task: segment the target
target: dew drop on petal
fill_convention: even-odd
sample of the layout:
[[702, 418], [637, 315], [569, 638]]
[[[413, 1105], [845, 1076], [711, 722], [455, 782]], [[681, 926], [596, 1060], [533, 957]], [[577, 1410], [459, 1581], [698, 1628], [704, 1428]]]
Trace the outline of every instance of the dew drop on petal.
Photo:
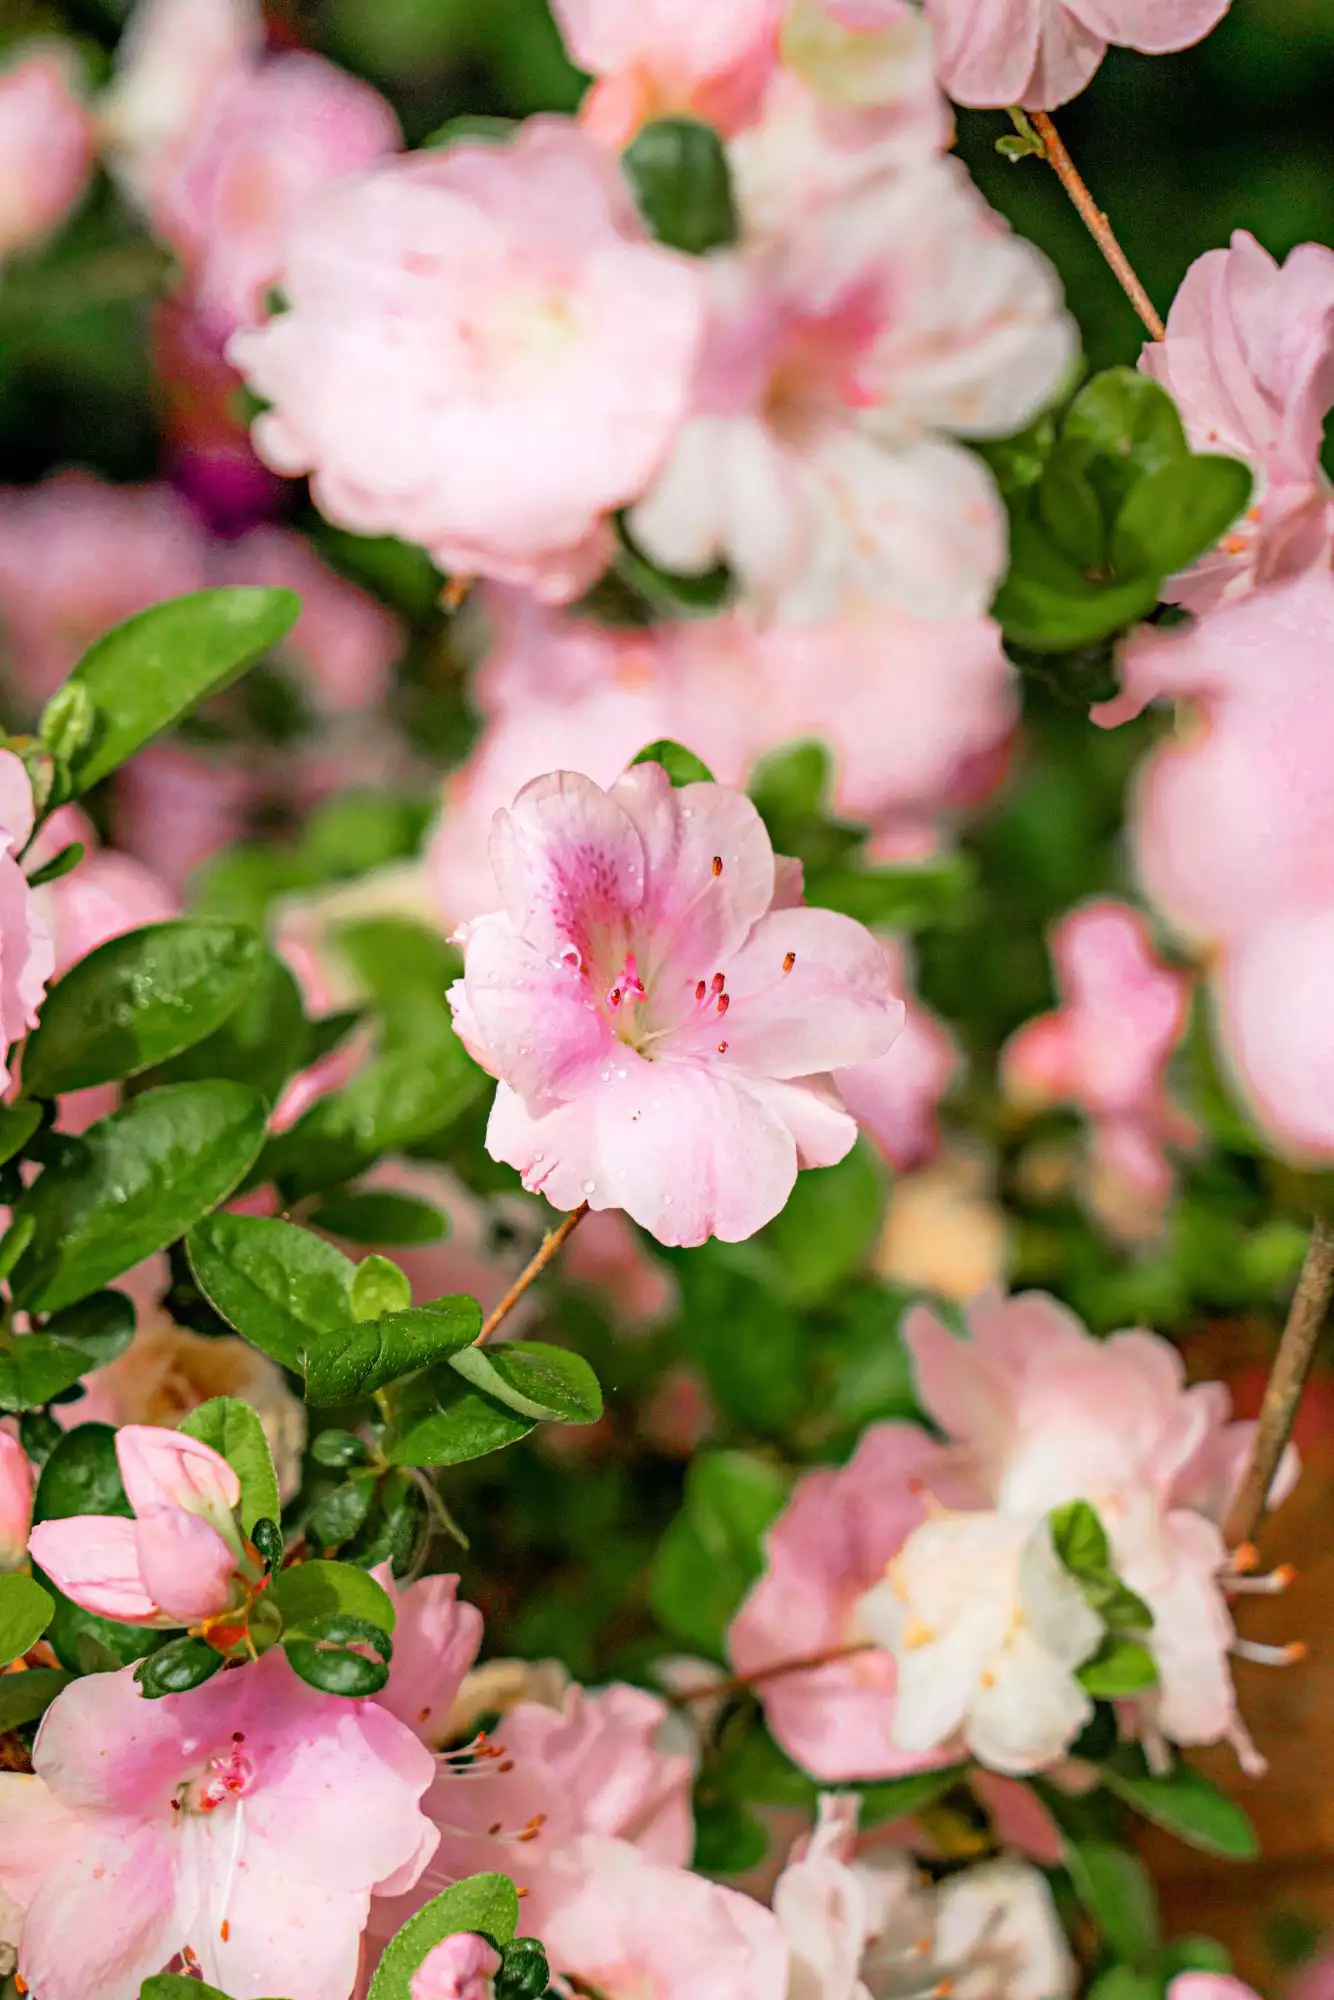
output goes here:
[[585, 1179], [582, 1184], [582, 1191], [585, 1196], [591, 1196], [595, 1191], [595, 1182], [591, 1179]]

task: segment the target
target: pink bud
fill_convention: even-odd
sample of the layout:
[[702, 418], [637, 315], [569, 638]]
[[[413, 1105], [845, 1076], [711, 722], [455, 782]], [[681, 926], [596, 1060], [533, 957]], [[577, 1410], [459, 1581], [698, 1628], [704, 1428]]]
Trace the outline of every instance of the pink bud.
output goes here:
[[178, 1509], [209, 1519], [223, 1533], [240, 1498], [239, 1477], [225, 1459], [205, 1444], [185, 1434], [149, 1425], [126, 1425], [116, 1433], [116, 1451], [125, 1492], [136, 1514], [142, 1516], [162, 1507]]
[[11, 1571], [20, 1568], [25, 1562], [35, 1480], [32, 1465], [17, 1438], [7, 1432], [0, 1431], [0, 1569]]
[[135, 1543], [142, 1582], [147, 1593], [173, 1622], [190, 1625], [223, 1611], [229, 1601], [235, 1557], [227, 1542], [209, 1522], [177, 1507], [156, 1508], [139, 1517], [135, 1525]]
[[445, 1938], [430, 1951], [413, 1976], [410, 1989], [411, 2000], [490, 2000], [491, 1990], [490, 1982], [502, 1963], [494, 1949], [480, 1936], [469, 1933], [457, 1933]]
[[90, 1612], [130, 1623], [170, 1626], [179, 1621], [160, 1614], [141, 1577], [136, 1538], [136, 1523], [118, 1517], [80, 1516], [40, 1523], [32, 1529], [28, 1546], [34, 1560], [68, 1598]]

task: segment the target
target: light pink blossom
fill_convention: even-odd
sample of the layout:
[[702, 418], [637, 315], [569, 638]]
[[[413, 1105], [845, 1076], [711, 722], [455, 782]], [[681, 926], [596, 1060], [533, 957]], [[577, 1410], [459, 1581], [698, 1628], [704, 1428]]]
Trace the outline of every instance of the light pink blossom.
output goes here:
[[1255, 586], [1298, 573], [1318, 561], [1329, 562], [1334, 535], [1334, 491], [1319, 465], [1324, 419], [1334, 400], [1334, 252], [1317, 243], [1299, 245], [1280, 267], [1247, 230], [1237, 230], [1227, 249], [1210, 250], [1192, 264], [1170, 308], [1165, 340], [1146, 343], [1139, 365], [1172, 393], [1194, 450], [1232, 454], [1249, 464], [1255, 477], [1251, 508], [1236, 528], [1174, 584], [1168, 595], [1197, 612]]
[[856, 1129], [824, 1073], [884, 1053], [903, 1021], [879, 949], [862, 926], [832, 912], [783, 906], [770, 841], [750, 800], [719, 785], [673, 787], [659, 765], [634, 766], [609, 792], [569, 773], [555, 773], [525, 788], [510, 811], [497, 814], [490, 852], [506, 907], [468, 926], [464, 978], [450, 990], [456, 1025], [469, 1050], [500, 1079], [488, 1130], [488, 1148], [558, 1207], [620, 1207], [662, 1242], [685, 1244], [749, 1237], [784, 1205], [801, 1165], [831, 1164], [851, 1149]]
[[685, 411], [702, 325], [701, 277], [696, 265], [647, 241], [615, 160], [571, 123], [544, 116], [530, 120], [510, 145], [464, 144], [392, 162], [335, 186], [311, 205], [289, 236], [281, 281], [292, 309], [230, 343], [229, 356], [273, 407], [254, 425], [255, 444], [269, 465], [289, 475], [310, 472], [317, 503], [330, 519], [361, 533], [397, 533], [426, 547], [443, 568], [512, 578], [557, 599], [579, 594], [610, 559], [609, 512], [636, 498], [660, 464]]
[[34, 810], [31, 784], [21, 760], [10, 750], [0, 750], [0, 1089], [8, 1084], [11, 1075], [3, 1054], [36, 1025], [42, 1000], [54, 969], [54, 949], [50, 933], [19, 859], [34, 829]]
[[52, 934], [56, 977], [102, 944], [133, 929], [180, 915], [180, 901], [152, 872], [130, 856], [101, 846], [91, 821], [80, 809], [70, 804], [47, 818], [30, 851], [30, 865], [43, 866], [74, 841], [86, 847], [84, 856], [70, 873], [35, 891], [38, 905]]
[[1152, 54], [1180, 50], [1205, 36], [1225, 14], [1230, 0], [981, 0], [928, 0], [927, 14], [936, 38], [938, 67], [944, 87], [959, 104], [999, 107], [1018, 104], [1030, 110], [1052, 109], [1079, 93], [1097, 70], [1110, 42]]
[[35, 245], [57, 227], [80, 198], [93, 163], [94, 139], [92, 120], [74, 85], [72, 51], [58, 45], [32, 47], [0, 72], [0, 259]]
[[234, 1601], [236, 1573], [246, 1558], [234, 1512], [240, 1497], [239, 1478], [226, 1460], [208, 1446], [184, 1434], [151, 1426], [125, 1425], [116, 1434], [116, 1456], [134, 1518], [83, 1515], [39, 1522], [31, 1531], [28, 1549], [65, 1595], [87, 1610], [128, 1623], [166, 1628], [192, 1624], [216, 1616]]
[[[911, 1425], [887, 1424], [869, 1428], [846, 1467], [806, 1473], [767, 1535], [765, 1572], [742, 1604], [728, 1635], [729, 1654], [738, 1673], [749, 1676], [794, 1657], [830, 1656], [828, 1663], [761, 1681], [757, 1689], [770, 1731], [792, 1758], [817, 1777], [832, 1781], [893, 1776], [949, 1760], [931, 1751], [906, 1751], [893, 1737], [897, 1677], [894, 1657], [860, 1627], [860, 1601], [882, 1581], [888, 1564], [925, 1519], [924, 1490], [946, 1504], [976, 1505], [982, 1494], [952, 1474], [943, 1449]], [[862, 1647], [841, 1660], [841, 1649]]]
[[121, 186], [142, 209], [151, 210], [163, 179], [198, 132], [219, 89], [252, 66], [262, 47], [265, 30], [256, 0], [138, 0], [117, 49], [115, 79], [101, 101], [101, 123], [109, 164]]
[[931, 30], [910, 0], [789, 0], [780, 37], [780, 49], [784, 65], [764, 102], [761, 124], [768, 119], [775, 94], [784, 90], [788, 77], [797, 75], [837, 113], [852, 110], [870, 115], [845, 127], [851, 141], [859, 128], [865, 142], [874, 150], [886, 133], [888, 122], [898, 123], [905, 108], [914, 101], [923, 111], [930, 105], [930, 126], [920, 125], [917, 132], [938, 150], [952, 142], [952, 118], [935, 78]]
[[192, 871], [220, 848], [243, 837], [261, 789], [259, 774], [251, 765], [204, 754], [175, 740], [148, 745], [117, 772], [115, 783], [115, 833], [121, 849], [158, 873], [175, 892], [182, 889]]
[[911, 992], [906, 952], [901, 944], [885, 942], [883, 947], [894, 990], [904, 996], [906, 1011], [905, 1027], [888, 1054], [867, 1063], [838, 1071], [837, 1082], [842, 1101], [891, 1164], [903, 1173], [929, 1162], [940, 1149], [936, 1107], [957, 1080], [962, 1064], [962, 1051], [943, 1021]]
[[224, 552], [221, 564], [222, 579], [231, 583], [286, 588], [296, 591], [303, 601], [300, 618], [280, 647], [280, 657], [294, 664], [321, 707], [336, 711], [365, 709], [379, 702], [388, 690], [392, 668], [402, 651], [405, 634], [393, 614], [325, 564], [302, 536], [283, 528], [263, 527], [252, 530]]
[[0, 1430], [0, 1571], [12, 1572], [25, 1566], [36, 1477], [33, 1466], [17, 1436], [7, 1430]]
[[[1170, 2000], [1259, 2000], [1254, 1990], [1244, 1982], [1232, 1976], [1214, 1973], [1194, 1972], [1179, 1975], [1171, 1981], [1167, 1989]], [[1310, 1976], [1304, 1973], [1303, 1981]]]
[[413, 1975], [410, 1985], [410, 2000], [489, 2000], [493, 1990], [491, 1982], [501, 1965], [500, 1956], [483, 1937], [470, 1933], [455, 1933], [445, 1938], [431, 1949]]
[[459, 1577], [437, 1573], [400, 1588], [386, 1562], [372, 1572], [395, 1604], [394, 1650], [388, 1682], [376, 1699], [429, 1746], [437, 1747], [446, 1740], [445, 1726], [463, 1678], [474, 1663], [481, 1642], [483, 1622], [477, 1607], [458, 1599]]
[[346, 2000], [356, 1975], [361, 1932], [374, 1889], [407, 1887], [430, 1855], [436, 1838], [418, 1803], [431, 1778], [431, 1754], [377, 1703], [322, 1695], [297, 1678], [277, 1648], [241, 1670], [221, 1673], [190, 1693], [145, 1700], [130, 1670], [88, 1676], [65, 1689], [46, 1714], [33, 1749], [34, 1776], [0, 1776], [0, 1881], [26, 1909], [19, 1965], [29, 1988], [47, 2000], [137, 2000], [141, 1982], [188, 1947], [206, 1980], [245, 2000], [277, 1988], [308, 2000]]
[[729, 131], [752, 115], [775, 61], [782, 0], [735, 0], [723, 9], [703, 0], [570, 0], [555, 0], [553, 11], [573, 62], [598, 80], [581, 108], [581, 122], [606, 145], [620, 149], [649, 120], [669, 115], [689, 114]]

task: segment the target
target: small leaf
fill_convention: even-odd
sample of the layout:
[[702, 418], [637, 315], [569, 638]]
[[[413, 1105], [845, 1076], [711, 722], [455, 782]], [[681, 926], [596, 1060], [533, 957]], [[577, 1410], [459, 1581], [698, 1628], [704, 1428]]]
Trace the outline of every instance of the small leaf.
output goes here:
[[1082, 572], [1099, 569], [1105, 559], [1106, 532], [1101, 508], [1094, 491], [1069, 453], [1058, 449], [1046, 466], [1037, 493], [1038, 511], [1047, 536], [1066, 561]]
[[0, 1165], [23, 1150], [44, 1121], [41, 1105], [26, 1099], [21, 1099], [12, 1104], [0, 1105]]
[[1062, 556], [1035, 524], [1019, 519], [1011, 523], [1011, 565], [991, 607], [1008, 641], [1039, 653], [1070, 651], [1092, 645], [1148, 614], [1158, 601], [1158, 577], [1134, 578], [1106, 584], [1091, 582]]
[[144, 1981], [140, 1989], [139, 2000], [229, 2000], [229, 1996], [207, 1983], [182, 1974], [160, 1973]]
[[693, 752], [671, 739], [662, 738], [655, 741], [639, 751], [631, 760], [630, 768], [643, 763], [656, 763], [664, 769], [673, 786], [679, 788], [689, 784], [714, 782], [713, 773]]
[[1160, 1924], [1154, 1888], [1140, 1860], [1128, 1849], [1108, 1841], [1065, 1837], [1065, 1861], [1077, 1894], [1097, 1924], [1111, 1951], [1120, 1958], [1137, 1964], [1156, 1950], [1160, 1941]]
[[890, 1824], [912, 1816], [935, 1801], [967, 1776], [966, 1765], [956, 1765], [941, 1769], [912, 1773], [899, 1778], [873, 1782], [857, 1787], [861, 1802], [859, 1824], [863, 1829]]
[[1183, 570], [1213, 546], [1247, 506], [1253, 482], [1249, 469], [1237, 460], [1215, 455], [1194, 455], [1157, 468], [1131, 488], [1116, 518], [1110, 549], [1111, 564], [1119, 576], [1153, 575], [1157, 577]]
[[38, 1720], [58, 1694], [73, 1680], [74, 1676], [61, 1669], [38, 1667], [0, 1676], [0, 1735]]
[[48, 861], [32, 871], [28, 878], [30, 887], [34, 889], [42, 887], [61, 879], [73, 871], [85, 856], [86, 848], [82, 842], [71, 842], [61, 849]]
[[317, 1435], [310, 1447], [310, 1454], [316, 1463], [331, 1469], [342, 1469], [365, 1464], [369, 1457], [369, 1449], [362, 1439], [347, 1431], [328, 1428]]
[[1116, 1637], [1109, 1633], [1104, 1638], [1097, 1652], [1076, 1670], [1076, 1678], [1094, 1699], [1111, 1700], [1135, 1696], [1157, 1683], [1159, 1675], [1152, 1653], [1141, 1641]]
[[550, 1970], [544, 1946], [537, 1938], [516, 1937], [504, 1947], [501, 1968], [494, 1980], [496, 2000], [543, 2000], [550, 1981]]
[[14, 1271], [14, 1297], [30, 1309], [52, 1311], [78, 1301], [173, 1241], [230, 1194], [249, 1168], [263, 1138], [267, 1107], [258, 1093], [236, 1082], [170, 1085], [141, 1096], [70, 1141], [16, 1205], [15, 1214], [32, 1214], [37, 1233]]
[[489, 1454], [529, 1435], [537, 1420], [522, 1417], [511, 1408], [466, 1383], [447, 1364], [420, 1373], [395, 1387], [391, 1394], [393, 1421], [382, 1448], [389, 1463], [402, 1466], [431, 1466], [461, 1463]]
[[260, 1517], [249, 1531], [255, 1547], [264, 1561], [266, 1572], [273, 1573], [281, 1568], [285, 1552], [285, 1540], [279, 1523], [272, 1518]]
[[29, 1576], [16, 1573], [0, 1575], [0, 1667], [23, 1656], [48, 1628], [55, 1610], [55, 1602], [51, 1595]]
[[1260, 1851], [1254, 1828], [1242, 1808], [1189, 1765], [1179, 1762], [1167, 1776], [1151, 1776], [1139, 1750], [1123, 1745], [1101, 1766], [1104, 1783], [1138, 1812], [1191, 1846], [1229, 1859], [1251, 1859]]
[[355, 1266], [337, 1249], [309, 1231], [279, 1219], [215, 1213], [189, 1231], [186, 1248], [191, 1268], [204, 1295], [224, 1320], [283, 1366], [298, 1370], [312, 1337], [346, 1326], [351, 1316], [349, 1297]]
[[[302, 1636], [284, 1631], [283, 1644], [290, 1665], [301, 1678], [324, 1692], [350, 1698], [363, 1698], [377, 1693], [387, 1683], [392, 1646], [387, 1630], [373, 1621], [344, 1612], [332, 1612], [305, 1620]], [[373, 1656], [353, 1648], [371, 1647]]]
[[52, 1451], [42, 1469], [34, 1497], [34, 1522], [92, 1514], [131, 1517], [133, 1511], [124, 1493], [115, 1446], [115, 1430], [107, 1424], [84, 1423], [67, 1433]]
[[354, 1319], [358, 1321], [375, 1321], [388, 1314], [403, 1314], [411, 1309], [412, 1302], [410, 1282], [400, 1268], [387, 1258], [373, 1254], [359, 1262], [352, 1279], [349, 1298]]
[[519, 1903], [513, 1884], [502, 1874], [480, 1874], [455, 1883], [416, 1913], [387, 1945], [371, 1982], [369, 2000], [412, 2000], [413, 1977], [431, 1950], [447, 1936], [465, 1932], [483, 1935], [502, 1951], [512, 1940], [518, 1923]]
[[205, 1639], [187, 1635], [158, 1648], [141, 1661], [134, 1671], [134, 1678], [146, 1699], [160, 1699], [164, 1696], [185, 1693], [203, 1684], [222, 1668], [224, 1658]]
[[1064, 1567], [1074, 1576], [1106, 1574], [1110, 1564], [1110, 1544], [1097, 1512], [1086, 1500], [1077, 1499], [1051, 1510], [1049, 1521], [1053, 1549]]
[[248, 1403], [230, 1396], [218, 1396], [198, 1406], [181, 1421], [178, 1429], [212, 1448], [229, 1463], [238, 1476], [241, 1487], [240, 1520], [244, 1532], [249, 1535], [257, 1521], [265, 1517], [276, 1521], [282, 1513], [278, 1485], [268, 1440], [258, 1415]]
[[315, 1560], [290, 1566], [275, 1578], [270, 1592], [282, 1615], [285, 1633], [319, 1636], [319, 1622], [336, 1614], [361, 1620], [390, 1635], [394, 1630], [395, 1612], [391, 1598], [367, 1572], [349, 1564], [328, 1560]]
[[355, 1400], [445, 1358], [474, 1341], [481, 1327], [481, 1311], [476, 1301], [460, 1294], [371, 1321], [342, 1325], [312, 1340], [305, 1350], [306, 1394], [312, 1404], [325, 1407]]
[[18, 1218], [0, 1237], [0, 1281], [7, 1280], [19, 1257], [28, 1246], [35, 1232], [35, 1222], [30, 1214]]
[[336, 1549], [357, 1535], [368, 1519], [377, 1496], [379, 1475], [372, 1470], [348, 1480], [328, 1492], [311, 1511], [306, 1525], [310, 1541], [324, 1550]]
[[1114, 514], [1127, 493], [1143, 477], [1188, 455], [1188, 444], [1173, 400], [1152, 378], [1134, 368], [1120, 365], [1094, 376], [1076, 396], [1062, 424], [1062, 444], [1073, 447], [1101, 498]]
[[92, 736], [96, 721], [94, 706], [88, 690], [80, 681], [65, 681], [52, 696], [44, 708], [38, 726], [38, 736], [52, 755], [67, 764], [82, 751]]
[[448, 1221], [441, 1209], [415, 1197], [389, 1191], [340, 1189], [326, 1196], [310, 1218], [315, 1228], [357, 1243], [407, 1247], [437, 1242], [447, 1237]]
[[571, 1351], [543, 1343], [512, 1341], [487, 1349], [469, 1345], [451, 1357], [449, 1365], [473, 1385], [523, 1416], [537, 1420], [589, 1424], [600, 1420], [603, 1406], [600, 1387], [586, 1360]]
[[[75, 794], [85, 792], [145, 743], [228, 682], [287, 634], [300, 614], [300, 600], [291, 590], [223, 587], [172, 599], [139, 613], [99, 638], [73, 669], [68, 682], [80, 685], [91, 699], [96, 721], [88, 744], [68, 761]], [[66, 696], [63, 688], [53, 700]]]
[[622, 155], [622, 164], [646, 224], [660, 242], [696, 256], [735, 242], [739, 226], [726, 153], [714, 127], [690, 118], [668, 117], [645, 124]]

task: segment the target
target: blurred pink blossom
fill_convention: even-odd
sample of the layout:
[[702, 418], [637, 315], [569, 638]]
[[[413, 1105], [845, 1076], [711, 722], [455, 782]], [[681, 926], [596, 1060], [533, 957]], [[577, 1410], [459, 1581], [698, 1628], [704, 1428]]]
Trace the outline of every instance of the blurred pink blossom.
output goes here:
[[43, 866], [73, 842], [84, 844], [85, 854], [70, 873], [35, 891], [36, 900], [52, 934], [56, 977], [106, 941], [142, 926], [179, 916], [180, 900], [154, 873], [130, 856], [100, 845], [93, 824], [77, 806], [68, 805], [49, 816], [33, 843], [29, 864]]
[[501, 1965], [501, 1957], [482, 1936], [470, 1933], [453, 1933], [433, 1946], [411, 1977], [410, 2000], [489, 2000], [493, 1990], [491, 1982]]
[[100, 121], [109, 165], [127, 194], [144, 210], [152, 210], [163, 182], [200, 131], [217, 91], [253, 66], [263, 45], [264, 28], [257, 0], [138, 0], [118, 46], [115, 77], [100, 105]]
[[490, 852], [506, 908], [467, 926], [464, 978], [450, 990], [456, 1025], [469, 1050], [500, 1079], [488, 1130], [488, 1147], [558, 1207], [620, 1207], [661, 1241], [676, 1244], [748, 1237], [783, 1206], [801, 1165], [830, 1164], [848, 1152], [857, 1131], [823, 1073], [883, 1053], [903, 1021], [878, 946], [861, 925], [830, 911], [779, 906], [774, 856], [760, 817], [747, 798], [716, 784], [674, 788], [659, 765], [635, 766], [608, 791], [567, 772], [531, 783], [495, 822]]
[[279, 657], [292, 663], [320, 706], [336, 711], [359, 711], [377, 704], [387, 691], [393, 666], [404, 648], [404, 630], [391, 612], [325, 564], [302, 536], [287, 528], [258, 526], [235, 543], [219, 547], [216, 566], [220, 579], [230, 583], [286, 588], [296, 591], [302, 599], [301, 616], [279, 649]]
[[34, 246], [58, 226], [81, 196], [92, 167], [95, 140], [92, 120], [75, 86], [73, 51], [57, 43], [24, 48], [0, 73], [0, 259]]
[[951, 1031], [911, 990], [906, 949], [900, 942], [882, 943], [894, 991], [904, 998], [907, 1012], [903, 1031], [885, 1056], [835, 1073], [842, 1101], [893, 1167], [905, 1173], [930, 1161], [940, 1149], [936, 1107], [958, 1078], [963, 1055]]
[[703, 311], [699, 267], [647, 241], [614, 158], [567, 120], [540, 116], [507, 145], [462, 144], [388, 163], [334, 187], [312, 204], [290, 234], [281, 280], [292, 309], [232, 341], [228, 355], [272, 406], [254, 425], [255, 444], [268, 464], [289, 475], [311, 472], [315, 500], [330, 520], [361, 533], [394, 532], [425, 546], [442, 568], [519, 580], [556, 599], [575, 596], [592, 582], [612, 554], [607, 514], [637, 497], [657, 469], [685, 412]]
[[54, 971], [54, 949], [51, 934], [19, 858], [33, 832], [34, 810], [31, 784], [21, 759], [11, 751], [0, 749], [0, 1089], [8, 1085], [11, 1075], [3, 1054], [36, 1025], [45, 991]]
[[775, 61], [782, 0], [732, 0], [721, 8], [709, 0], [555, 0], [554, 12], [573, 63], [598, 79], [581, 108], [581, 121], [601, 141], [619, 150], [648, 120], [685, 113], [729, 131], [752, 115]]
[[207, 755], [174, 740], [149, 745], [118, 771], [115, 786], [115, 831], [120, 847], [143, 864], [155, 869], [174, 891], [182, 888], [191, 872], [218, 849], [242, 837], [248, 827], [249, 813], [261, 794], [260, 775], [252, 765]]
[[927, 15], [936, 36], [939, 70], [944, 87], [957, 102], [966, 105], [1052, 109], [1079, 93], [1091, 79], [1111, 42], [1152, 54], [1180, 50], [1205, 36], [1226, 13], [1230, 0], [980, 0], [927, 0]]

